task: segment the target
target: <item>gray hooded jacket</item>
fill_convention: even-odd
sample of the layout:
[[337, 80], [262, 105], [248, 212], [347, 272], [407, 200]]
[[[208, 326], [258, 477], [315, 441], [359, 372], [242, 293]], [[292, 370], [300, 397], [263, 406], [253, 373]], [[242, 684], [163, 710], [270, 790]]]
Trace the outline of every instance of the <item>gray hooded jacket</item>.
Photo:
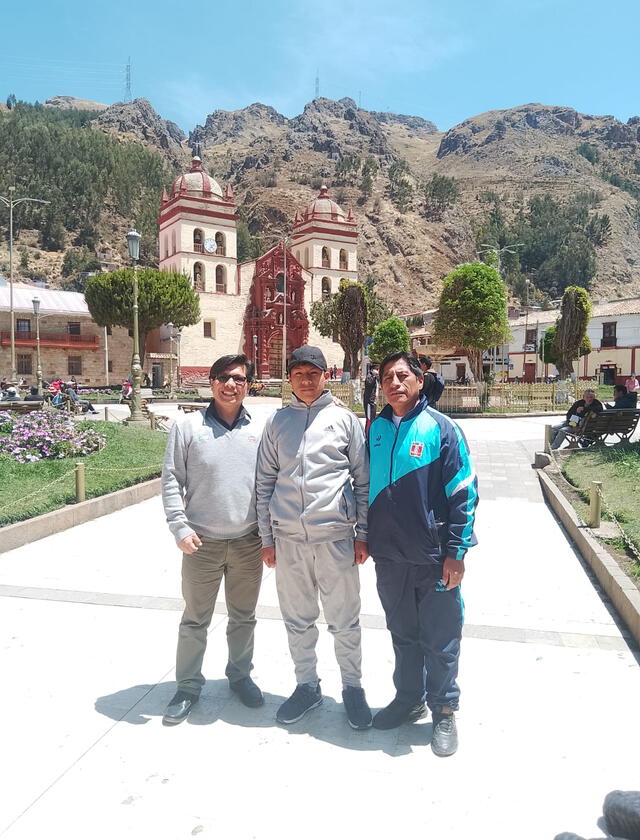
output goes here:
[[369, 472], [364, 435], [358, 418], [346, 407], [336, 405], [330, 392], [326, 390], [309, 407], [293, 395], [291, 404], [279, 410], [267, 421], [260, 445], [257, 464], [256, 496], [259, 530], [263, 546], [272, 546], [275, 537], [295, 542], [319, 543], [336, 541], [354, 537], [366, 542]]

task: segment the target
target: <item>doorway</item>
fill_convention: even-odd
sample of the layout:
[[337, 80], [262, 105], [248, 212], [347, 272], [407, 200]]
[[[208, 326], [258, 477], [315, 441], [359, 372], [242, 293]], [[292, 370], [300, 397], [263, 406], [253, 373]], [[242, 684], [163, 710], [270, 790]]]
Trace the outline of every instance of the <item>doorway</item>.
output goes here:
[[617, 369], [616, 365], [601, 365], [600, 368], [601, 381], [603, 385], [607, 385], [612, 386], [616, 384], [616, 377]]
[[536, 378], [536, 362], [526, 362], [524, 365], [524, 372], [523, 381], [529, 383], [535, 382]]
[[154, 363], [152, 366], [152, 388], [157, 389], [162, 388], [163, 384], [163, 368], [162, 364], [158, 364]]

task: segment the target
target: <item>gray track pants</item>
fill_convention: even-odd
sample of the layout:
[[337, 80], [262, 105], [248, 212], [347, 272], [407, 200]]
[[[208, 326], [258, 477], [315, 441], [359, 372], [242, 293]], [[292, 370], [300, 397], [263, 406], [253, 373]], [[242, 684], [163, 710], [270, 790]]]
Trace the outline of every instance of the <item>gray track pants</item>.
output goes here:
[[255, 612], [262, 576], [261, 541], [256, 533], [230, 540], [216, 540], [201, 536], [202, 546], [193, 554], [183, 555], [182, 574], [182, 589], [186, 607], [179, 628], [176, 669], [178, 689], [198, 695], [205, 681], [201, 670], [207, 642], [207, 633], [212, 617], [221, 581], [224, 575], [228, 617], [227, 638], [229, 653], [226, 675], [232, 683], [249, 675], [251, 669], [254, 643]]
[[279, 601], [287, 632], [290, 651], [294, 664], [297, 684], [317, 682], [317, 660], [315, 649], [318, 636], [317, 620], [319, 616], [318, 593], [329, 630], [333, 634], [336, 658], [341, 671], [343, 685], [359, 687], [361, 679], [361, 631], [359, 622], [360, 604], [358, 567], [354, 564], [354, 539], [318, 544], [292, 542], [276, 538], [276, 579]]

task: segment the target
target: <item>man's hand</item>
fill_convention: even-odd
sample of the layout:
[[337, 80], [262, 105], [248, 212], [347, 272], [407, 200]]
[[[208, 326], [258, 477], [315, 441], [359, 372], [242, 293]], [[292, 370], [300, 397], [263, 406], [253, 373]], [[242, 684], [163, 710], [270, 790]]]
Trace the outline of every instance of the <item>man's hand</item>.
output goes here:
[[268, 546], [262, 548], [262, 559], [264, 564], [269, 568], [274, 568], [276, 564], [276, 559], [275, 546]]
[[355, 556], [355, 564], [359, 565], [364, 564], [367, 559], [369, 555], [367, 542], [359, 540], [355, 540], [354, 552]]
[[465, 573], [464, 561], [448, 557], [444, 560], [442, 580], [448, 590], [454, 588], [460, 584]]
[[202, 542], [197, 534], [193, 533], [186, 537], [177, 544], [179, 549], [185, 554], [189, 555], [194, 553], [202, 546]]

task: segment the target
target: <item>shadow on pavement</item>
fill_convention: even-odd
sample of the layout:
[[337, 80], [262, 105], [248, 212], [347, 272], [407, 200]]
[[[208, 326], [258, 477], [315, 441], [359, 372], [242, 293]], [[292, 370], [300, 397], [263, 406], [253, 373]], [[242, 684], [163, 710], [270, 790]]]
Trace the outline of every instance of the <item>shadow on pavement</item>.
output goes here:
[[[227, 679], [206, 681], [200, 699], [184, 725], [205, 726], [221, 721], [230, 725], [259, 729], [272, 728], [285, 730], [292, 736], [303, 735], [347, 749], [359, 751], [381, 751], [391, 756], [405, 755], [412, 752], [412, 747], [425, 747], [431, 742], [432, 724], [425, 721], [404, 725], [395, 730], [381, 731], [372, 728], [364, 731], [353, 730], [346, 720], [343, 705], [330, 696], [325, 695], [321, 706], [293, 725], [282, 726], [275, 721], [275, 713], [286, 697], [265, 692], [265, 705], [257, 709], [247, 709], [229, 689]], [[96, 699], [95, 708], [97, 712], [118, 722], [141, 725], [155, 721], [158, 726], [168, 703], [176, 690], [175, 681], [156, 684], [144, 684], [133, 686]]]

